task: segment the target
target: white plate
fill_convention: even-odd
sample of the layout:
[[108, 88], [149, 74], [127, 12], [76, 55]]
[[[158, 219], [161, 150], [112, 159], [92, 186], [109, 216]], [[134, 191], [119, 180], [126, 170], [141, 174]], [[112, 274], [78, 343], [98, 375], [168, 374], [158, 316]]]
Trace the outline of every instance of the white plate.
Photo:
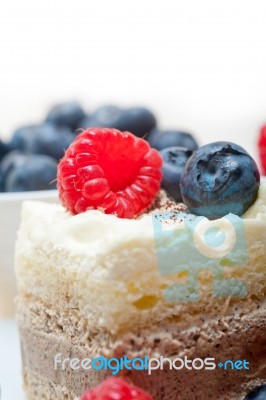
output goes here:
[[19, 337], [16, 323], [14, 319], [9, 319], [0, 321], [0, 381], [1, 391], [0, 400], [20, 400], [24, 399], [22, 388], [21, 363], [20, 351], [19, 342]]

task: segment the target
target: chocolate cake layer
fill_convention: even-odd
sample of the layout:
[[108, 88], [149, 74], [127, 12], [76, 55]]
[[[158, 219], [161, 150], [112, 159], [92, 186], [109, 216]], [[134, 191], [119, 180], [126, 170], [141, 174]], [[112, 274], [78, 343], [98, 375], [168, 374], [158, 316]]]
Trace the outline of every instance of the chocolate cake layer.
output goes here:
[[149, 376], [147, 371], [123, 370], [118, 373], [151, 393], [155, 400], [185, 400], [189, 399], [202, 400], [209, 399], [232, 400], [241, 400], [248, 391], [266, 380], [266, 308], [264, 304], [251, 313], [245, 314], [243, 310], [233, 315], [202, 322], [201, 325], [183, 328], [173, 321], [164, 321], [164, 327], [157, 327], [132, 333], [123, 334], [115, 338], [107, 332], [96, 332], [91, 336], [87, 334], [88, 321], [81, 321], [76, 315], [75, 310], [68, 310], [63, 317], [39, 302], [20, 300], [18, 301], [19, 319], [23, 361], [25, 390], [30, 400], [34, 398], [34, 393], [38, 393], [38, 400], [75, 400], [87, 389], [98, 384], [113, 372], [112, 371], [80, 370], [72, 370], [68, 364], [64, 371], [59, 366], [55, 369], [55, 356], [60, 353], [60, 359], [75, 358], [80, 360], [102, 356], [119, 358], [126, 355], [130, 358], [147, 356], [159, 358], [161, 356], [169, 358], [215, 358], [216, 363], [228, 360], [246, 360], [249, 364], [249, 369], [236, 370], [216, 368], [211, 370], [168, 369], [167, 364], [163, 370], [153, 370]]

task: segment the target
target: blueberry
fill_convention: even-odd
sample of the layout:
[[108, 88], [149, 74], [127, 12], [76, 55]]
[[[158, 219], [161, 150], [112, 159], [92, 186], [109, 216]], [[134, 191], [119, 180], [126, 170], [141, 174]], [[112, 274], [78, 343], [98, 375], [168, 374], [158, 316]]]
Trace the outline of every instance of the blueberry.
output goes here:
[[266, 384], [264, 384], [254, 389], [246, 396], [244, 400], [265, 400], [266, 398]]
[[150, 132], [156, 125], [156, 119], [154, 115], [151, 111], [146, 108], [142, 107], [134, 107], [124, 110], [119, 121], [116, 128], [122, 131], [127, 131], [131, 132], [137, 136], [142, 138], [146, 134]]
[[98, 122], [93, 119], [89, 116], [85, 117], [80, 123], [80, 128], [82, 129], [86, 129], [92, 127], [98, 127]]
[[17, 128], [13, 133], [9, 145], [9, 146], [11, 150], [20, 150], [22, 151], [26, 146], [26, 144], [29, 139], [32, 135], [33, 133], [34, 125], [28, 125]]
[[57, 161], [51, 157], [44, 155], [19, 155], [20, 158], [17, 162], [13, 159], [13, 167], [9, 169], [4, 183], [4, 187], [5, 191], [10, 192], [33, 191], [37, 190], [41, 190], [56, 189]]
[[43, 124], [38, 127], [35, 131], [35, 133], [32, 137], [28, 142], [25, 150], [29, 151], [30, 153], [37, 154], [43, 154], [48, 155], [58, 160], [63, 157], [65, 151], [73, 141], [74, 137], [71, 132], [68, 128], [57, 128], [52, 125], [48, 124]]
[[58, 104], [51, 108], [47, 116], [46, 121], [60, 127], [66, 126], [73, 130], [80, 128], [80, 122], [85, 118], [86, 114], [82, 108], [77, 102], [73, 101], [69, 101], [69, 102]]
[[68, 128], [57, 127], [48, 123], [37, 125], [30, 125], [22, 127], [16, 130], [13, 135], [10, 144], [10, 148], [20, 150], [35, 154], [43, 154], [48, 155], [58, 160], [63, 157], [65, 151], [73, 140], [74, 136]]
[[4, 183], [9, 173], [16, 167], [21, 168], [19, 167], [23, 167], [27, 159], [27, 154], [20, 151], [14, 150], [5, 155], [5, 156], [2, 160], [2, 161], [0, 165], [0, 174], [2, 178], [2, 179]]
[[161, 150], [165, 148], [175, 146], [187, 148], [191, 150], [195, 150], [199, 147], [194, 137], [189, 133], [184, 132], [176, 130], [165, 130], [153, 129], [147, 137], [147, 141], [149, 142], [150, 146], [158, 150]]
[[95, 127], [105, 127], [114, 128], [118, 129], [122, 131], [127, 131], [131, 132], [137, 136], [141, 137], [148, 133], [151, 129], [155, 127], [156, 123], [155, 115], [150, 111], [146, 108], [142, 107], [137, 107], [126, 109], [122, 109], [116, 106], [107, 105], [99, 108], [89, 117], [85, 118], [82, 122], [81, 125], [82, 128]]
[[118, 129], [117, 126], [122, 115], [123, 111], [122, 109], [116, 106], [109, 105], [105, 105], [105, 106], [100, 107], [90, 116], [86, 116], [81, 123], [81, 128], [85, 129], [91, 127], [105, 127], [114, 128]]
[[7, 144], [5, 143], [0, 139], [0, 162], [2, 159], [9, 151], [10, 150]]
[[185, 148], [179, 147], [170, 147], [159, 151], [163, 159], [162, 174], [163, 172], [162, 188], [166, 190], [167, 193], [177, 201], [181, 202], [182, 200], [180, 189], [180, 179], [188, 158], [192, 155], [192, 151]]
[[4, 182], [3, 177], [0, 171], [0, 192], [4, 192]]
[[241, 147], [233, 143], [227, 142], [215, 142], [204, 146], [195, 151], [187, 163], [181, 177], [180, 184], [181, 193], [183, 201], [192, 212], [197, 215], [202, 215], [212, 219], [224, 216], [229, 213], [232, 213], [240, 216], [253, 204], [257, 197], [260, 180], [260, 176], [258, 168], [255, 162], [249, 154]]

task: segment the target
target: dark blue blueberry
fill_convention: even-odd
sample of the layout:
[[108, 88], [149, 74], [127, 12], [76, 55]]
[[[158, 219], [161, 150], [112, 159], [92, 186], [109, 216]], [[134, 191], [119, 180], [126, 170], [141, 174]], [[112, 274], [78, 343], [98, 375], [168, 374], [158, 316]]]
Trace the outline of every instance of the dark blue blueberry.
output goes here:
[[0, 173], [0, 192], [4, 192], [4, 182], [3, 177], [1, 173], [1, 170]]
[[142, 107], [134, 107], [124, 110], [119, 121], [116, 128], [122, 131], [127, 131], [131, 132], [137, 136], [142, 138], [146, 134], [150, 132], [156, 125], [156, 119], [153, 113], [149, 109]]
[[123, 111], [122, 109], [116, 106], [108, 105], [100, 107], [90, 116], [86, 116], [81, 123], [81, 128], [85, 129], [91, 127], [103, 127], [114, 128], [118, 129], [117, 126], [122, 115]]
[[137, 136], [141, 137], [143, 136], [156, 126], [156, 121], [155, 117], [153, 113], [147, 109], [143, 107], [134, 107], [127, 109], [122, 109], [116, 106], [107, 105], [99, 108], [91, 116], [84, 119], [81, 124], [81, 128], [96, 127], [105, 127], [114, 128], [118, 129], [122, 131], [127, 131], [131, 132]]
[[24, 166], [27, 159], [28, 159], [28, 155], [27, 154], [20, 151], [14, 150], [5, 155], [5, 156], [2, 160], [2, 161], [0, 165], [0, 174], [4, 183], [8, 175], [13, 169], [18, 167], [19, 168]]
[[5, 143], [0, 139], [0, 162], [3, 158], [9, 151], [10, 150], [7, 144]]
[[252, 390], [244, 399], [245, 400], [266, 400], [266, 384], [264, 384]]
[[17, 163], [13, 160], [13, 167], [8, 170], [4, 184], [4, 188], [6, 192], [17, 192], [28, 191], [43, 190], [56, 189], [57, 161], [51, 157], [44, 155], [20, 155], [20, 159]]
[[71, 132], [68, 128], [57, 128], [50, 124], [43, 124], [38, 127], [35, 131], [35, 133], [30, 140], [29, 140], [25, 149], [26, 150], [33, 154], [43, 154], [48, 155], [58, 160], [63, 157], [65, 151], [73, 141], [74, 137]]
[[23, 126], [16, 129], [13, 134], [10, 141], [9, 146], [12, 150], [16, 150], [23, 151], [27, 148], [27, 144], [31, 139], [37, 127], [41, 126], [39, 125], [25, 125], [27, 126]]
[[86, 117], [81, 121], [80, 126], [81, 129], [86, 129], [92, 127], [98, 127], [98, 123], [93, 119], [89, 116]]
[[158, 150], [161, 150], [165, 148], [175, 146], [187, 148], [191, 150], [195, 150], [199, 147], [194, 137], [189, 133], [184, 132], [176, 130], [165, 130], [153, 129], [147, 137], [147, 141], [149, 142], [150, 146]]
[[163, 172], [162, 188], [166, 190], [167, 193], [177, 201], [181, 202], [182, 200], [180, 189], [180, 178], [188, 159], [192, 155], [193, 151], [180, 147], [170, 147], [159, 151], [163, 159], [162, 174]]
[[57, 126], [62, 127], [66, 126], [73, 130], [80, 128], [80, 122], [84, 119], [86, 115], [83, 109], [78, 103], [74, 101], [69, 101], [71, 102], [67, 102], [60, 104], [58, 104], [51, 108], [47, 116], [46, 121], [52, 123]]
[[233, 143], [227, 142], [216, 142], [204, 146], [195, 151], [187, 163], [181, 178], [180, 185], [182, 198], [189, 210], [197, 215], [202, 215], [212, 219], [224, 216], [231, 213], [241, 216], [254, 202], [257, 197], [260, 181], [260, 176], [258, 168], [255, 162], [249, 154], [241, 147]]
[[80, 123], [80, 128], [83, 129], [87, 129], [85, 128], [89, 127], [90, 121], [91, 120], [90, 116], [88, 116], [83, 119], [82, 120]]
[[65, 150], [69, 147], [70, 143], [74, 140], [74, 136], [71, 132], [68, 127], [57, 127], [48, 123], [37, 125], [31, 125], [19, 128], [14, 133], [11, 140], [10, 145], [11, 149], [16, 149], [34, 154], [43, 154], [48, 155], [58, 160], [63, 157]]

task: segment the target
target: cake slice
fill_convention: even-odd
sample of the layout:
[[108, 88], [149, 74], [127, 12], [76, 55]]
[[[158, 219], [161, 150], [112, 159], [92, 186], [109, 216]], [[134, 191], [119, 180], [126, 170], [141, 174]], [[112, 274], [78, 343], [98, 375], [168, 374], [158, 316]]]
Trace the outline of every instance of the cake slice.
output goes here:
[[[242, 217], [235, 216], [236, 220], [243, 224], [247, 258], [243, 264], [235, 267], [234, 254], [222, 258], [223, 274], [215, 277], [216, 287], [223, 287], [228, 282], [241, 282], [246, 289], [245, 293], [232, 293], [226, 298], [213, 293], [214, 269], [201, 268], [200, 273], [189, 264], [189, 273], [196, 278], [200, 293], [187, 284], [186, 268], [170, 273], [158, 267], [158, 255], [162, 249], [171, 251], [172, 241], [156, 242], [155, 219], [169, 212], [179, 216], [186, 212], [185, 206], [169, 201], [166, 195], [161, 192], [149, 210], [129, 218], [119, 218], [115, 215], [103, 213], [101, 209], [90, 209], [75, 215], [61, 205], [36, 202], [24, 202], [16, 249], [16, 270], [19, 293], [17, 300], [17, 315], [20, 331], [23, 365], [24, 386], [27, 400], [76, 400], [89, 388], [98, 384], [113, 373], [123, 377], [146, 390], [157, 400], [209, 399], [240, 400], [248, 391], [266, 380], [266, 309], [265, 305], [266, 285], [265, 275], [266, 261], [266, 187], [261, 185], [257, 199]], [[150, 369], [118, 367], [114, 360], [114, 366], [104, 369], [104, 361], [113, 358], [120, 359], [126, 357], [130, 360], [149, 358]], [[174, 285], [183, 285], [192, 296], [188, 301], [169, 300], [165, 293]], [[175, 241], [175, 252], [189, 261], [193, 254], [186, 252], [183, 241]], [[81, 360], [98, 358], [98, 364], [91, 368], [80, 368]], [[212, 227], [212, 222], [205, 218], [193, 216], [200, 219], [204, 232]], [[196, 239], [200, 241], [202, 233], [199, 229]], [[237, 359], [242, 362], [235, 368]], [[164, 357], [165, 363], [157, 364]], [[132, 208], [127, 204], [127, 213]]]

